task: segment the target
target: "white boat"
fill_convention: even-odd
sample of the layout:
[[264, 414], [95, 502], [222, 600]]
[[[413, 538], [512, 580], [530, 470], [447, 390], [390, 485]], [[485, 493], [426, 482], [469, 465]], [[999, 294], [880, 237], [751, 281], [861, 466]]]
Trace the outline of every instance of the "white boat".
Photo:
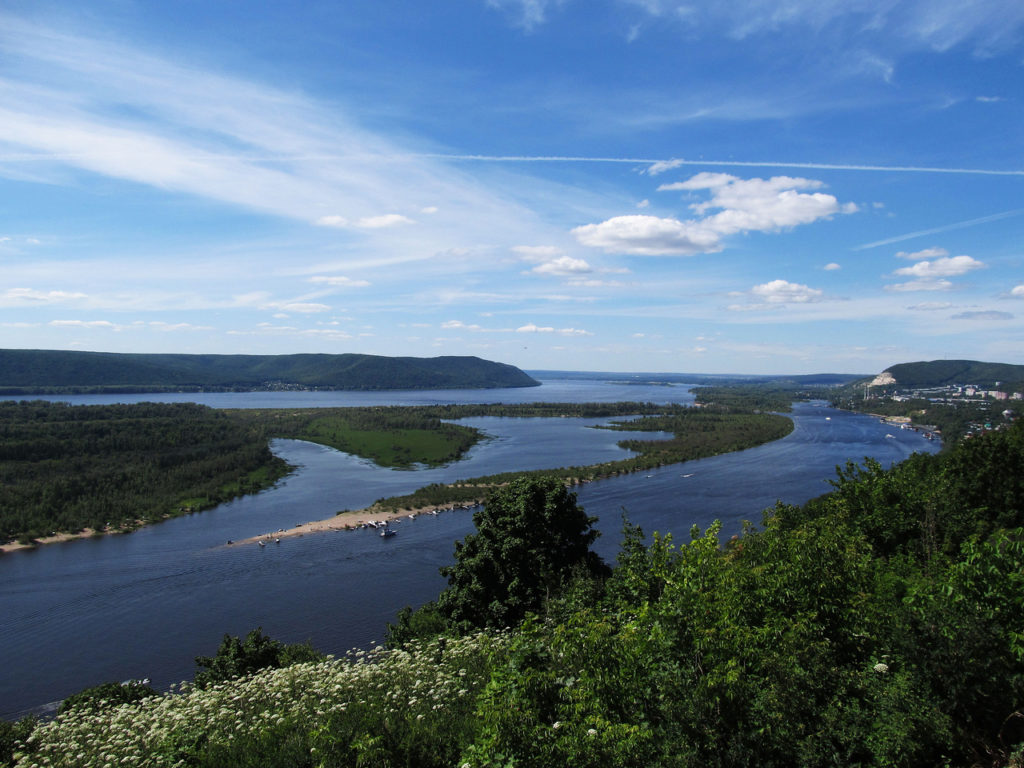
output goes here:
[[397, 531], [389, 528], [384, 528], [379, 535], [383, 538], [393, 537], [393, 536], [397, 535]]

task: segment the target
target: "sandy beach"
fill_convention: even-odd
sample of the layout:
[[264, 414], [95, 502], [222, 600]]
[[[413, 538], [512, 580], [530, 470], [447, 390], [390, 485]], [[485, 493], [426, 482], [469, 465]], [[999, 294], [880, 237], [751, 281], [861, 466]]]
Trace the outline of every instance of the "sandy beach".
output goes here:
[[429, 506], [408, 510], [395, 511], [376, 509], [372, 507], [360, 510], [343, 512], [322, 520], [303, 523], [287, 529], [283, 529], [240, 540], [227, 542], [229, 546], [275, 543], [282, 539], [332, 531], [356, 530], [368, 525], [377, 525], [403, 519], [414, 519], [422, 515], [430, 515], [453, 511], [467, 510], [482, 502], [483, 498], [479, 500], [438, 507]]
[[45, 544], [58, 543], [77, 539], [88, 538], [97, 534], [91, 529], [85, 529], [77, 534], [61, 533], [46, 537], [41, 537], [28, 544], [23, 544], [16, 542], [11, 542], [4, 544], [0, 544], [0, 553], [5, 553], [34, 548]]

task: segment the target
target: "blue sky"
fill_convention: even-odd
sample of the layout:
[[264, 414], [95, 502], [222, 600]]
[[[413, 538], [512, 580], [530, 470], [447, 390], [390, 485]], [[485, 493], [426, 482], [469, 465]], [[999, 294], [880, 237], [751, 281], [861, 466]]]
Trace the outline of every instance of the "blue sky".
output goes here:
[[358, 352], [389, 355], [475, 355], [532, 369], [738, 373], [878, 372], [893, 363], [949, 357], [1024, 363], [1024, 5], [1017, 0], [844, 0], [681, 2], [677, 0], [488, 0], [303, 2], [92, 0], [88, 3], [6, 0], [0, 14], [0, 347], [222, 353]]

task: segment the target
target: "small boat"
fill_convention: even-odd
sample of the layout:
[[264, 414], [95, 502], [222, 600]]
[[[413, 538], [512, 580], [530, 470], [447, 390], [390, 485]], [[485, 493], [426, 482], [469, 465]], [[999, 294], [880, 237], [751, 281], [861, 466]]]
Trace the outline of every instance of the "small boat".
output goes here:
[[264, 547], [265, 546], [265, 542], [261, 540], [257, 543], [260, 547]]
[[890, 439], [895, 439], [895, 436], [892, 434], [887, 434], [886, 433], [885, 438]]
[[393, 537], [393, 536], [397, 535], [397, 531], [389, 528], [386, 528], [381, 531], [380, 536], [383, 538]]

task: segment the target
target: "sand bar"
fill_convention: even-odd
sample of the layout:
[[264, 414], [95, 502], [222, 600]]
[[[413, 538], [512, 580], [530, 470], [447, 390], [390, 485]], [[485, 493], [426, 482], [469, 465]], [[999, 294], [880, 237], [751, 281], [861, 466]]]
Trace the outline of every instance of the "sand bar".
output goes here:
[[418, 517], [424, 515], [431, 515], [451, 511], [467, 510], [483, 502], [482, 498], [478, 500], [445, 505], [439, 507], [429, 506], [409, 510], [393, 511], [371, 507], [360, 510], [343, 512], [322, 520], [301, 523], [287, 529], [283, 529], [240, 540], [227, 542], [231, 546], [274, 543], [282, 539], [329, 531], [357, 530], [365, 526]]

